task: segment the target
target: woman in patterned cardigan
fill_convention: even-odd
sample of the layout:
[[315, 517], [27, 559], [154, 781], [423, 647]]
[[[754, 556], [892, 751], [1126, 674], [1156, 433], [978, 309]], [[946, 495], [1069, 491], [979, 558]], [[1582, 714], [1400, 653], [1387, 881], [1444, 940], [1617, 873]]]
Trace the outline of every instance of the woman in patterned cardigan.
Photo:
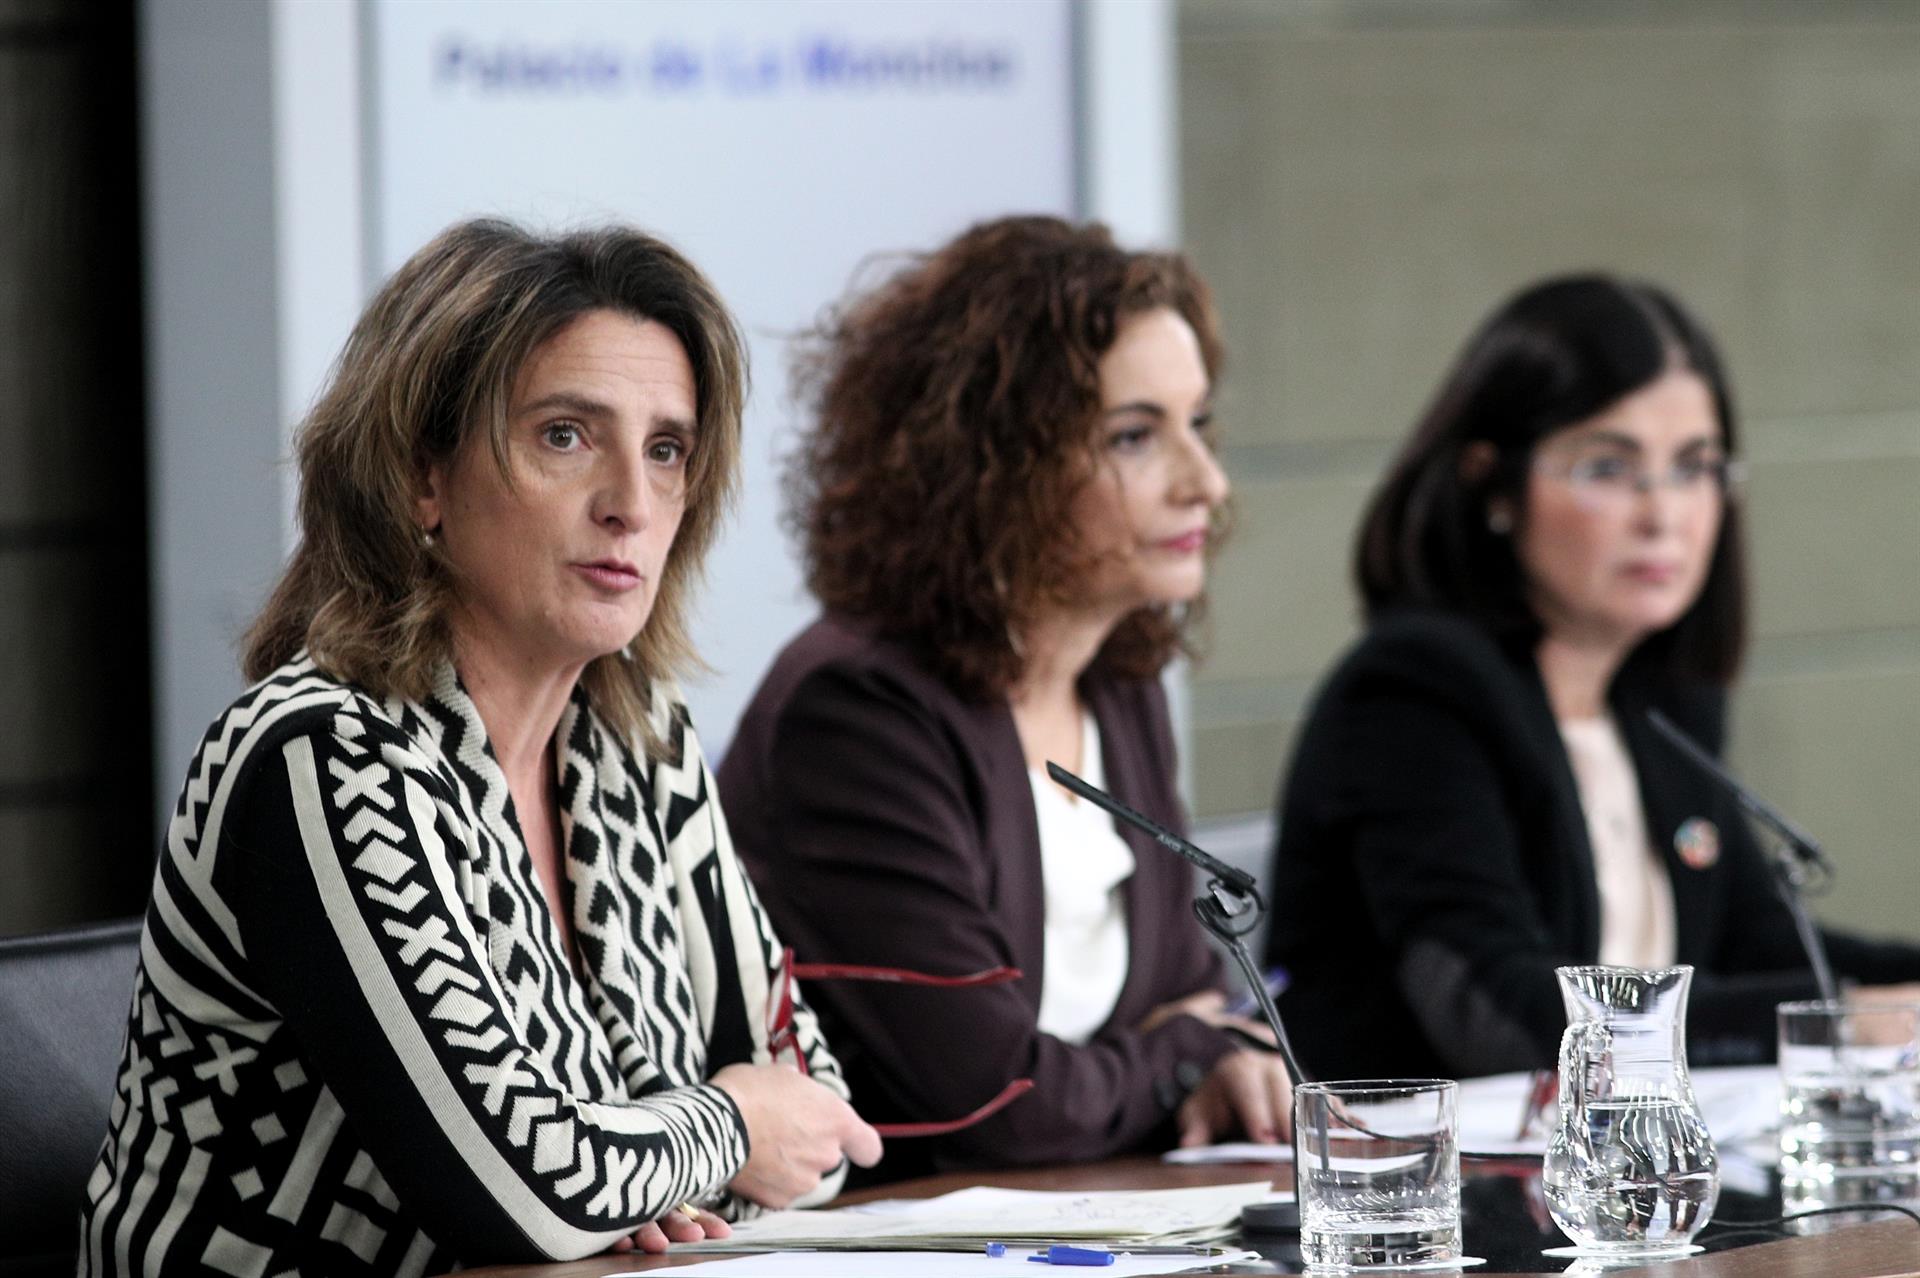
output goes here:
[[448, 229], [389, 280], [361, 318], [300, 437], [302, 542], [246, 645], [251, 688], [212, 726], [192, 764], [160, 857], [110, 1129], [82, 1212], [84, 1273], [422, 1274], [459, 1264], [554, 1259], [726, 1235], [726, 1216], [831, 1196], [852, 1161], [875, 1162], [880, 1139], [849, 1107], [839, 1069], [803, 1002], [783, 1000], [778, 943], [737, 861], [673, 675], [692, 659], [684, 626], [689, 589], [735, 482], [745, 365], [738, 329], [704, 276], [662, 242], [620, 227], [544, 240], [497, 221]]

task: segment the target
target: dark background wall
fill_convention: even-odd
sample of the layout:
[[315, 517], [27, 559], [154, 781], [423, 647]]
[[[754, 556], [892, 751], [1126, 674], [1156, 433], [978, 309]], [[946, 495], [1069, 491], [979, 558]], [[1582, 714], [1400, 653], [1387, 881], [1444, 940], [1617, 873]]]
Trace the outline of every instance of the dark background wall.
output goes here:
[[137, 911], [145, 899], [154, 851], [149, 662], [147, 506], [145, 492], [133, 7], [130, 0], [0, 0], [0, 935]]

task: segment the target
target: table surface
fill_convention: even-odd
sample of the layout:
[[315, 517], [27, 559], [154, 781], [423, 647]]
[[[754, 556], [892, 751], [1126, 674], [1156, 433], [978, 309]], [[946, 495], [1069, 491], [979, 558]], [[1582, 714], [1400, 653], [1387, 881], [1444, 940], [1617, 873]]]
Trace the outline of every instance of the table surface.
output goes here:
[[[1763, 1195], [1723, 1191], [1714, 1220], [1697, 1240], [1708, 1249], [1699, 1255], [1637, 1268], [1608, 1270], [1608, 1278], [1730, 1278], [1754, 1275], [1782, 1278], [1873, 1278], [1920, 1273], [1920, 1228], [1911, 1219], [1883, 1215], [1828, 1217], [1819, 1221], [1825, 1232], [1768, 1241], [1749, 1234], [1736, 1237], [1724, 1221], [1763, 1219], [1781, 1214], [1778, 1191]], [[1538, 1163], [1466, 1164], [1462, 1193], [1463, 1237], [1468, 1253], [1490, 1263], [1461, 1272], [1473, 1278], [1560, 1272], [1571, 1262], [1541, 1254], [1543, 1248], [1565, 1246], [1568, 1240], [1549, 1222], [1540, 1192]], [[927, 1197], [981, 1184], [1014, 1188], [1064, 1190], [1146, 1189], [1238, 1183], [1269, 1176], [1276, 1190], [1292, 1188], [1289, 1164], [1170, 1166], [1148, 1157], [1055, 1168], [950, 1174], [890, 1185], [842, 1197], [842, 1203], [884, 1198]], [[613, 1273], [660, 1269], [717, 1258], [718, 1253], [671, 1253], [653, 1258], [635, 1253], [544, 1265], [495, 1267], [463, 1271], [486, 1278], [594, 1278]], [[1298, 1273], [1301, 1269], [1297, 1236], [1251, 1235], [1243, 1245], [1261, 1253], [1266, 1263], [1215, 1269], [1212, 1273]]]

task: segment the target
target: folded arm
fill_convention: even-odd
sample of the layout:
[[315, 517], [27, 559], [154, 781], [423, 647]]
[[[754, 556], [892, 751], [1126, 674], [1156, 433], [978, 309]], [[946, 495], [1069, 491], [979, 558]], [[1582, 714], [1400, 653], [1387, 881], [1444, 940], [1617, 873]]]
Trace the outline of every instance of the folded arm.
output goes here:
[[574, 1258], [600, 1251], [685, 1201], [715, 1194], [743, 1167], [748, 1155], [747, 1128], [735, 1100], [713, 1085], [665, 1089], [639, 1100], [608, 1103], [573, 1094], [544, 1066], [527, 1037], [542, 1030], [514, 1016], [464, 906], [455, 876], [468, 872], [443, 784], [388, 725], [342, 712], [325, 728], [289, 738], [255, 762], [222, 836], [247, 958], [381, 1171], [430, 1231], [461, 1254], [501, 1261]]
[[[767, 763], [769, 839], [779, 847], [766, 880], [786, 936], [807, 959], [894, 966], [952, 975], [1014, 963], [1013, 948], [995, 908], [992, 857], [983, 845], [977, 784], [939, 715], [885, 674], [826, 667], [804, 681], [784, 707]], [[979, 1126], [945, 1138], [948, 1148], [975, 1160], [1041, 1162], [1098, 1157], [1137, 1147], [1233, 1042], [1226, 1034], [1189, 1016], [1174, 1016], [1147, 1033], [1121, 1027], [1081, 1046], [1040, 1032], [1030, 978], [1023, 983], [953, 990], [848, 982], [817, 986], [813, 995], [861, 1046], [890, 1108], [913, 1119], [950, 1119], [972, 1111], [1016, 1077], [1032, 1077], [1034, 1090]]]

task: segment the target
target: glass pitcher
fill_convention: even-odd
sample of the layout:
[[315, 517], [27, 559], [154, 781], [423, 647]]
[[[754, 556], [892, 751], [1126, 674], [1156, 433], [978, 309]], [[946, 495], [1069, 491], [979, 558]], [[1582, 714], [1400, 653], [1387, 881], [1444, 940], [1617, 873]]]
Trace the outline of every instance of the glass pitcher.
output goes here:
[[1583, 1253], [1625, 1256], [1683, 1252], [1712, 1216], [1719, 1192], [1718, 1158], [1690, 1083], [1685, 1056], [1685, 1015], [1692, 968], [1683, 966], [1649, 970], [1601, 965], [1556, 969], [1569, 1021], [1560, 1047], [1559, 1120], [1545, 1157], [1544, 1186], [1552, 1216]]

